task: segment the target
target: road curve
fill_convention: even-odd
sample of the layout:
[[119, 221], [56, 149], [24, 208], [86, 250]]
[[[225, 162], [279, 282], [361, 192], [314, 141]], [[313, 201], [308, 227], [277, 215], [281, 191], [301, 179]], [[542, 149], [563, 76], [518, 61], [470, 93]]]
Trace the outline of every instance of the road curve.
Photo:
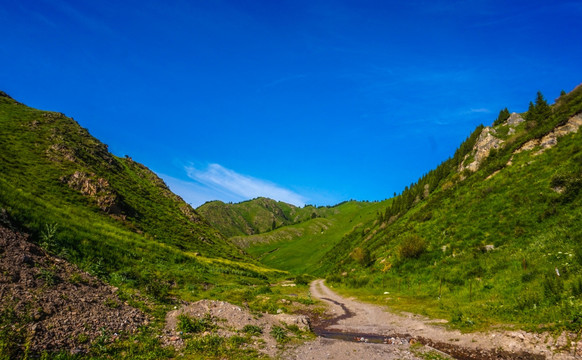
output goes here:
[[[458, 359], [522, 359], [526, 360], [549, 359], [563, 360], [581, 358], [572, 351], [556, 353], [543, 335], [527, 333], [522, 331], [512, 331], [464, 334], [459, 331], [447, 329], [437, 321], [413, 314], [396, 314], [381, 306], [360, 302], [351, 298], [346, 298], [336, 293], [327, 286], [321, 278], [311, 283], [310, 290], [312, 297], [319, 299], [328, 305], [326, 313], [331, 319], [324, 323], [325, 331], [331, 332], [375, 335], [380, 337], [410, 340], [428, 345], [428, 349], [434, 348], [442, 351]], [[418, 359], [418, 349], [411, 350], [408, 344], [397, 343], [389, 345], [352, 342], [320, 337], [316, 340], [305, 344], [288, 352], [283, 359], [352, 359], [356, 358], [377, 359]]]

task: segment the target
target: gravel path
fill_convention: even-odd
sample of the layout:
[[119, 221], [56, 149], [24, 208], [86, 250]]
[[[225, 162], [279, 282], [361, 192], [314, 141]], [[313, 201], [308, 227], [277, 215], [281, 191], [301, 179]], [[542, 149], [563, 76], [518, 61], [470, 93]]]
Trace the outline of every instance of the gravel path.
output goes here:
[[[381, 335], [390, 338], [410, 340], [422, 343], [443, 351], [458, 359], [580, 359], [582, 355], [582, 343], [572, 343], [569, 349], [560, 351], [560, 347], [568, 344], [567, 333], [557, 337], [546, 334], [534, 334], [521, 331], [513, 331], [465, 334], [439, 326], [435, 320], [412, 314], [395, 314], [380, 306], [365, 303], [343, 297], [334, 292], [324, 284], [323, 280], [316, 280], [311, 285], [311, 295], [325, 302], [328, 306], [327, 312], [333, 319], [321, 325], [326, 331]], [[399, 341], [395, 344], [376, 344], [338, 340], [320, 337], [314, 341], [309, 342], [287, 352], [282, 358], [287, 359], [352, 359], [356, 358], [377, 359], [418, 359], [418, 349], [411, 349], [409, 344], [403, 344]]]

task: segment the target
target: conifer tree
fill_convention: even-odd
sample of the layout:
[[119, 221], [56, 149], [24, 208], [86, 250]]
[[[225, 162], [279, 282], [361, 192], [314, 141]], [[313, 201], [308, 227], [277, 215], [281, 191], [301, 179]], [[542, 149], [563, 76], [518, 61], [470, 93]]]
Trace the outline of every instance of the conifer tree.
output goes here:
[[539, 118], [539, 120], [543, 121], [549, 117], [551, 113], [551, 109], [549, 105], [543, 95], [539, 90], [537, 94], [535, 105], [536, 111]]
[[496, 126], [501, 124], [507, 120], [509, 118], [510, 114], [509, 109], [508, 111], [507, 107], [500, 111], [500, 112], [497, 119], [494, 121], [493, 126]]

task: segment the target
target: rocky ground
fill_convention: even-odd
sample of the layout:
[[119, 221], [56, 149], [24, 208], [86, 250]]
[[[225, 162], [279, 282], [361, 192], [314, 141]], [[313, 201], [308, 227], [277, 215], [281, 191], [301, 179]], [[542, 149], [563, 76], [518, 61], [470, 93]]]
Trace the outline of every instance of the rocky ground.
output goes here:
[[18, 232], [0, 225], [0, 332], [14, 341], [29, 342], [32, 352], [53, 351], [63, 349], [76, 353], [83, 353], [97, 337], [106, 333], [111, 340], [123, 332], [130, 333], [148, 321], [145, 315], [139, 310], [129, 306], [119, 299], [114, 288], [105, 284], [62, 259], [50, 255], [37, 245], [29, 241], [29, 236]]
[[[321, 279], [311, 284], [310, 294], [327, 305], [326, 315], [322, 316], [306, 311], [311, 319], [304, 315], [254, 313], [247, 308], [220, 301], [206, 300], [181, 305], [168, 313], [163, 338], [164, 345], [182, 348], [185, 338], [177, 326], [181, 314], [200, 319], [209, 316], [217, 326], [211, 332], [221, 337], [246, 336], [243, 329], [248, 324], [261, 329], [262, 333], [252, 335], [247, 345], [268, 356], [284, 359], [447, 359], [552, 359], [561, 360], [582, 358], [582, 342], [573, 334], [537, 334], [520, 331], [494, 331], [486, 333], [464, 333], [446, 328], [434, 320], [411, 314], [395, 314], [382, 307], [342, 297], [326, 286]], [[75, 353], [84, 353], [90, 344], [105, 333], [111, 341], [123, 333], [130, 333], [149, 321], [143, 313], [120, 300], [116, 289], [105, 284], [62, 259], [48, 254], [44, 249], [29, 241], [28, 236], [0, 224], [0, 339], [18, 342], [21, 349], [26, 341], [34, 353], [45, 351], [65, 350]], [[277, 342], [271, 332], [277, 326], [285, 328], [291, 340], [285, 343]], [[316, 339], [307, 341], [309, 328], [319, 335]], [[293, 334], [291, 327], [302, 330]]]
[[[440, 326], [433, 320], [410, 314], [395, 314], [379, 306], [364, 303], [342, 297], [327, 287], [322, 280], [317, 280], [311, 284], [311, 295], [329, 304], [328, 312], [331, 318], [314, 324], [315, 332], [325, 333], [329, 337], [348, 333], [360, 342], [348, 342], [340, 340], [321, 338], [303, 345], [287, 353], [286, 359], [323, 359], [327, 358], [340, 359], [362, 358], [377, 359], [408, 359], [425, 358], [418, 351], [433, 352], [444, 358], [441, 351], [457, 359], [582, 359], [582, 342], [573, 341], [575, 334], [562, 334], [558, 337], [547, 334], [534, 334], [521, 331], [515, 331], [480, 333], [470, 333], [466, 334]], [[384, 344], [365, 344], [366, 338], [381, 338]]]
[[[166, 317], [166, 323], [164, 340], [165, 344], [181, 348], [184, 344], [183, 334], [177, 326], [179, 315], [185, 315], [194, 319], [201, 319], [209, 315], [217, 326], [215, 333], [223, 337], [230, 337], [234, 335], [244, 335], [243, 329], [246, 324], [256, 326], [263, 330], [261, 334], [253, 336], [253, 341], [250, 345], [261, 353], [274, 357], [278, 356], [284, 348], [278, 344], [277, 340], [270, 334], [274, 326], [279, 326], [284, 328], [289, 325], [294, 325], [306, 333], [310, 331], [309, 320], [305, 315], [275, 314], [260, 314], [252, 313], [249, 309], [237, 306], [224, 301], [206, 300], [201, 300], [194, 303], [186, 304], [168, 313]], [[288, 332], [289, 337], [293, 337], [292, 333]]]

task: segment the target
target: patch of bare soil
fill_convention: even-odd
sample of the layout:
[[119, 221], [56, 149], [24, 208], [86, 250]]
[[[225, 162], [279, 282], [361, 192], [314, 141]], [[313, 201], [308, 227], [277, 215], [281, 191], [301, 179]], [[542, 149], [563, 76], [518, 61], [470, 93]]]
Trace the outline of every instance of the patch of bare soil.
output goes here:
[[[104, 332], [113, 337], [123, 332], [132, 333], [141, 325], [147, 323], [147, 318], [141, 311], [129, 306], [121, 301], [116, 294], [116, 289], [103, 283], [64, 260], [47, 254], [43, 249], [29, 241], [28, 236], [0, 225], [0, 315], [13, 314], [18, 321], [11, 324], [0, 322], [0, 326], [11, 327], [14, 332], [21, 328], [25, 332], [33, 352], [64, 350], [70, 350], [74, 353], [82, 353], [88, 348], [89, 344]], [[0, 330], [11, 331], [9, 327]]]
[[[244, 335], [243, 329], [245, 325], [251, 325], [260, 327], [263, 333], [253, 337], [253, 342], [249, 345], [262, 353], [274, 357], [280, 352], [282, 348], [278, 346], [277, 341], [270, 333], [274, 326], [284, 327], [287, 325], [295, 325], [300, 329], [304, 331], [310, 331], [309, 319], [303, 315], [277, 314], [278, 315], [266, 314], [253, 314], [249, 309], [237, 306], [224, 301], [208, 300], [201, 300], [196, 302], [187, 304], [182, 306], [178, 309], [171, 311], [166, 315], [166, 321], [164, 341], [167, 345], [171, 345], [179, 348], [184, 345], [183, 335], [178, 328], [179, 316], [184, 315], [194, 319], [202, 319], [208, 315], [215, 320], [215, 324], [219, 327], [213, 332], [217, 335], [223, 337], [230, 337], [234, 335]], [[294, 334], [288, 333], [290, 337]], [[202, 337], [208, 333], [203, 333]]]
[[[294, 350], [289, 358], [322, 358], [349, 359], [348, 351], [366, 351], [361, 347], [375, 345], [367, 350], [366, 358], [380, 358], [377, 351], [384, 351], [388, 359], [411, 358], [418, 353], [412, 348], [406, 348], [407, 344], [419, 343], [458, 359], [578, 359], [582, 357], [582, 342], [573, 341], [574, 334], [563, 334], [557, 337], [546, 334], [537, 334], [520, 331], [513, 331], [463, 334], [459, 331], [447, 329], [436, 324], [434, 320], [411, 314], [395, 314], [382, 307], [342, 297], [327, 287], [322, 280], [316, 280], [311, 285], [311, 295], [327, 303], [330, 317], [313, 324], [315, 332], [329, 337], [342, 338], [342, 334], [348, 334], [358, 339], [384, 339], [383, 344], [369, 344], [351, 343], [359, 346], [342, 344], [335, 340], [321, 338], [314, 342], [307, 343]], [[385, 350], [376, 350], [383, 345]], [[394, 348], [394, 343], [402, 345]]]

